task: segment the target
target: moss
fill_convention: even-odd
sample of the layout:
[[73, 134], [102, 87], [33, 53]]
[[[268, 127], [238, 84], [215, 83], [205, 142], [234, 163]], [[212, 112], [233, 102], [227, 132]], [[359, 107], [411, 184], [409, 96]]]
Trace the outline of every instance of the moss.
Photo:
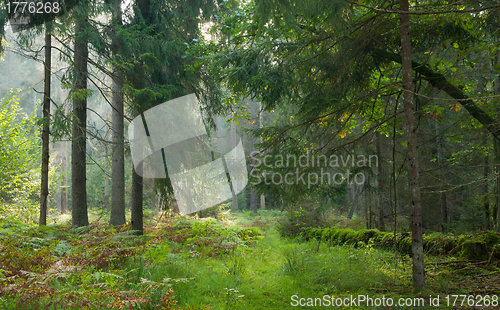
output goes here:
[[353, 231], [348, 231], [345, 235], [345, 243], [351, 245], [357, 245], [359, 233], [358, 231], [352, 230]]
[[360, 240], [358, 241], [364, 241], [362, 242], [368, 243], [370, 239], [374, 237], [378, 232], [378, 231], [371, 229], [369, 230], [364, 230], [360, 231]]
[[331, 230], [330, 228], [326, 228], [322, 230], [321, 235], [321, 239], [325, 241], [330, 241], [331, 239]]
[[476, 241], [486, 243], [487, 246], [490, 247], [500, 242], [500, 235], [495, 232], [491, 231], [488, 231], [488, 232], [478, 235], [475, 238]]
[[339, 229], [339, 232], [337, 236], [338, 243], [343, 244], [347, 241], [348, 232], [349, 234], [350, 230], [348, 229]]
[[465, 242], [462, 245], [462, 249], [460, 253], [461, 256], [467, 259], [474, 260], [486, 260], [488, 259], [488, 255], [487, 246], [485, 242], [472, 241], [470, 240]]
[[498, 245], [493, 246], [491, 254], [491, 259], [499, 260], [500, 258], [500, 244], [496, 244]]
[[410, 237], [407, 237], [402, 239], [398, 242], [398, 246], [397, 247], [399, 252], [405, 254], [411, 255], [412, 253], [412, 241]]
[[[456, 237], [449, 236], [438, 233], [424, 235], [423, 242], [425, 254], [436, 255], [459, 255], [467, 259], [478, 260], [487, 260], [490, 256], [496, 260], [500, 259], [500, 235], [493, 232], [489, 232], [473, 236], [469, 235], [463, 235]], [[311, 228], [304, 233], [310, 238], [323, 240], [338, 245], [350, 245], [356, 247], [361, 242], [368, 243], [373, 240], [374, 245], [388, 249], [393, 249], [395, 240], [397, 245], [397, 249], [401, 254], [411, 255], [412, 251], [412, 242], [411, 235], [407, 233], [399, 234], [394, 239], [394, 234], [389, 232], [383, 232], [373, 229], [368, 230], [366, 229], [359, 230], [328, 228]]]
[[392, 244], [394, 239], [394, 235], [390, 233], [380, 233], [383, 234], [381, 241], [382, 245], [388, 245]]
[[470, 236], [466, 235], [460, 235], [458, 238], [457, 243], [455, 244], [460, 245], [464, 243], [468, 240], [469, 240]]

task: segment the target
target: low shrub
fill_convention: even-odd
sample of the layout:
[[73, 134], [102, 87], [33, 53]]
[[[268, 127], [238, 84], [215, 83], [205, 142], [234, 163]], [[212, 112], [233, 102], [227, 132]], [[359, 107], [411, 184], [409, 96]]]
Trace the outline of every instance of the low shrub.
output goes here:
[[290, 207], [290, 209], [286, 210], [285, 215], [281, 218], [277, 224], [277, 229], [282, 236], [294, 236], [300, 234], [304, 229], [309, 228], [323, 226], [325, 222], [324, 221], [322, 215], [322, 210], [318, 205], [314, 204], [301, 204]]

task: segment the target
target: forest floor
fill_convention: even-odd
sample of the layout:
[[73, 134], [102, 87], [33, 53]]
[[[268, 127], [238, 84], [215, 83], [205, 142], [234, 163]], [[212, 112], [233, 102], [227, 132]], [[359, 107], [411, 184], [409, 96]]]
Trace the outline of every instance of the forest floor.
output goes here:
[[[435, 309], [439, 298], [439, 308], [458, 309], [500, 309], [498, 298], [500, 294], [500, 269], [496, 266], [449, 257], [426, 257], [427, 289], [414, 296], [411, 290], [411, 259], [394, 253], [364, 245], [355, 248], [281, 237], [274, 226], [280, 217], [279, 212], [263, 211], [255, 216], [249, 212], [238, 212], [217, 220], [211, 218], [199, 219], [183, 217], [167, 218], [150, 217], [145, 223], [145, 235], [138, 237], [127, 231], [130, 227], [123, 227], [121, 232], [109, 227], [105, 216], [92, 214], [90, 228], [72, 230], [66, 221], [41, 228], [10, 222], [0, 222], [0, 309], [255, 309], [290, 309], [299, 308], [322, 309], [337, 301], [339, 309]], [[381, 302], [380, 306], [368, 306], [360, 300], [371, 298], [374, 304]], [[416, 307], [408, 303], [425, 302], [424, 307]], [[401, 301], [407, 305], [398, 306]]]

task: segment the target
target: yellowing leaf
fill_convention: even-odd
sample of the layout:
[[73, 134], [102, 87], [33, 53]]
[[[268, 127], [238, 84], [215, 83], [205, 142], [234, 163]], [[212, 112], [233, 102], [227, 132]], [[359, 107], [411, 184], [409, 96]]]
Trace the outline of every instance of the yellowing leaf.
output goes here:
[[450, 106], [450, 110], [454, 110], [453, 109], [458, 112], [459, 111], [461, 110], [461, 105], [459, 104], [451, 104]]
[[342, 139], [343, 138], [346, 136], [346, 133], [343, 131], [342, 131], [338, 133], [338, 137], [339, 135]]

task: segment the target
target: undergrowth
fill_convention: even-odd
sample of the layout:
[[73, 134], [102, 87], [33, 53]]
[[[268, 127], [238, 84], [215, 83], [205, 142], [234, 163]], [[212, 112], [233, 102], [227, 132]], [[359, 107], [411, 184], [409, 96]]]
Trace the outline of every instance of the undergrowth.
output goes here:
[[[203, 221], [194, 219], [171, 219], [149, 229], [150, 233], [140, 237], [135, 236], [131, 231], [118, 231], [101, 222], [95, 222], [89, 227], [73, 229], [65, 225], [34, 227], [15, 222], [0, 222], [0, 309], [37, 309], [41, 308], [60, 309], [103, 309], [108, 308], [119, 309], [136, 307], [142, 309], [177, 309], [172, 283], [187, 283], [195, 278], [179, 276], [171, 277], [172, 266], [168, 266], [169, 262], [196, 257], [218, 257], [231, 254], [238, 248], [243, 248], [259, 239], [262, 233], [258, 228], [247, 228], [227, 227], [211, 219]], [[198, 309], [194, 306], [184, 309]]]
[[[411, 260], [409, 256], [375, 248], [373, 242], [359, 242], [354, 246], [321, 241], [316, 239], [282, 238], [272, 224], [280, 215], [259, 211], [259, 214], [233, 214], [224, 222], [209, 218], [168, 218], [157, 224], [153, 220], [145, 228], [146, 235], [139, 237], [127, 231], [120, 231], [100, 222], [93, 223], [90, 227], [74, 230], [64, 224], [38, 228], [12, 222], [0, 222], [0, 309], [215, 309], [219, 310], [258, 309], [294, 309], [290, 297], [321, 298], [326, 295], [343, 298], [353, 295], [389, 296], [394, 298], [412, 296], [411, 273]], [[499, 267], [446, 257], [426, 257], [427, 291], [425, 296], [441, 294], [499, 294]], [[247, 226], [256, 222], [262, 229]], [[320, 307], [307, 307], [311, 309], [323, 309]]]

